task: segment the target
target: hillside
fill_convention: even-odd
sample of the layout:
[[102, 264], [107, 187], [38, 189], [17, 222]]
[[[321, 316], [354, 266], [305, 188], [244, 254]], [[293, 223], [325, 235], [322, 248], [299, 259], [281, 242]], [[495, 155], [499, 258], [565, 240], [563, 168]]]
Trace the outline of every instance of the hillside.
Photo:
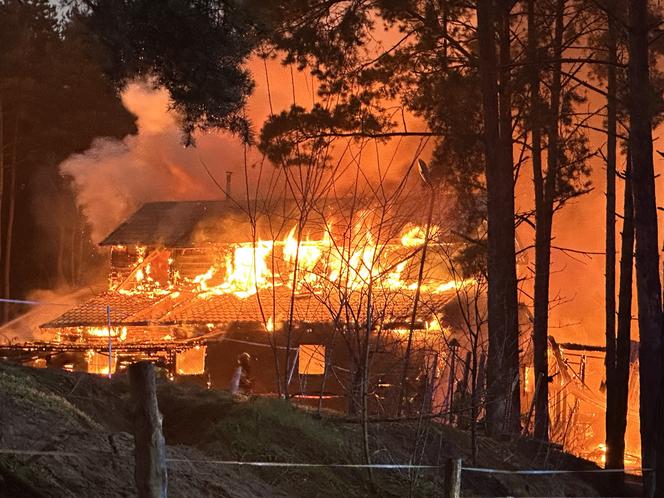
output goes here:
[[[199, 387], [162, 381], [159, 386], [159, 404], [163, 414], [169, 461], [169, 496], [177, 497], [332, 496], [366, 496], [372, 493], [382, 496], [431, 496], [438, 490], [437, 471], [422, 471], [412, 474], [399, 470], [375, 470], [375, 490], [369, 488], [366, 469], [318, 468], [309, 469], [228, 467], [208, 460], [232, 460], [323, 463], [362, 463], [360, 426], [329, 415], [320, 420], [277, 399], [234, 400], [225, 393], [206, 390]], [[37, 455], [0, 453], [0, 497], [102, 497], [133, 496], [133, 458], [127, 382], [122, 376], [111, 381], [85, 374], [30, 369], [0, 363], [0, 448], [50, 452], [59, 454]], [[372, 424], [371, 448], [375, 463], [407, 463], [417, 445], [417, 463], [432, 464], [451, 456], [470, 460], [468, 434], [436, 424], [398, 423]], [[546, 477], [479, 474], [463, 472], [462, 491], [465, 496], [599, 496], [609, 494], [601, 485], [607, 480], [592, 474]], [[481, 438], [478, 466], [509, 469], [526, 468], [593, 468], [592, 464], [521, 439], [502, 442]]]

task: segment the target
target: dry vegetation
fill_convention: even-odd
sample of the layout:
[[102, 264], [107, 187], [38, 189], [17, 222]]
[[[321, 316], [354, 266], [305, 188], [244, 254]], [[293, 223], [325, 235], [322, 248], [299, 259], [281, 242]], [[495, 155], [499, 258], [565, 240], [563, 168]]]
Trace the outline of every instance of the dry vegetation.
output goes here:
[[[169, 459], [190, 459], [195, 462], [169, 462], [169, 496], [366, 496], [370, 491], [364, 470], [324, 468], [306, 469], [228, 467], [200, 461], [214, 459], [254, 461], [349, 463], [362, 462], [360, 426], [330, 413], [319, 420], [281, 400], [260, 398], [237, 401], [223, 392], [205, 390], [194, 385], [160, 383], [159, 394]], [[0, 496], [44, 497], [51, 496], [133, 496], [133, 464], [130, 416], [127, 410], [128, 385], [122, 377], [109, 382], [94, 376], [50, 370], [32, 370], [2, 364], [0, 369], [0, 422], [3, 427], [1, 447], [74, 453], [78, 456], [46, 456], [0, 455]], [[448, 457], [462, 457], [470, 464], [469, 435], [450, 427], [421, 422], [374, 423], [371, 446], [375, 463], [405, 463], [411, 460], [424, 464], [434, 464]], [[474, 474], [465, 473], [463, 481], [464, 496], [492, 496], [509, 494], [513, 496], [601, 496], [607, 494], [599, 478], [594, 482], [588, 477], [545, 477]], [[561, 468], [594, 468], [591, 464], [522, 439], [499, 442], [481, 437], [478, 466], [512, 469], [540, 467]], [[432, 496], [439, 486], [437, 473], [430, 470], [409, 475], [408, 471], [381, 470], [376, 473], [376, 494], [383, 496]]]

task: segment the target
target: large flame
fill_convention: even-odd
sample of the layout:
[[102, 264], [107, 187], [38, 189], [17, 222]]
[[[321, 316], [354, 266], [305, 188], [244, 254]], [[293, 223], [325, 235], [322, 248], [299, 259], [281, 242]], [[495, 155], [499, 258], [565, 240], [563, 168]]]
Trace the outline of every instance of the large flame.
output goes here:
[[89, 337], [96, 338], [111, 338], [118, 339], [123, 342], [127, 336], [127, 327], [111, 327], [109, 332], [109, 327], [85, 327], [80, 330], [83, 334]]
[[231, 293], [243, 298], [252, 295], [259, 289], [270, 285], [271, 273], [267, 262], [267, 258], [273, 247], [273, 243], [269, 241], [259, 241], [258, 243], [238, 244], [234, 247], [232, 254], [226, 255], [224, 264], [225, 270], [225, 279], [219, 284], [210, 286], [210, 282], [223, 268], [218, 264], [213, 265], [204, 273], [193, 278], [193, 282], [197, 287], [203, 297]]
[[[153, 276], [154, 253], [147, 254], [145, 247], [135, 247], [136, 262], [127, 280], [113, 287], [124, 294], [179, 295], [179, 290], [185, 288], [203, 298], [232, 293], [240, 298], [247, 298], [261, 290], [282, 287], [302, 291], [317, 293], [333, 287], [350, 293], [372, 285], [389, 290], [414, 290], [418, 284], [413, 271], [419, 261], [422, 246], [427, 241], [435, 246], [440, 227], [407, 226], [401, 234], [380, 245], [363, 218], [353, 228], [352, 233], [335, 240], [332, 225], [327, 225], [318, 238], [314, 238], [295, 224], [283, 239], [229, 244], [220, 249], [216, 260], [206, 271], [183, 279], [176, 268], [177, 264], [171, 255], [164, 259], [168, 265], [169, 282], [161, 282]], [[422, 290], [431, 293], [442, 293], [462, 288], [472, 282], [471, 280], [425, 278], [420, 284]]]

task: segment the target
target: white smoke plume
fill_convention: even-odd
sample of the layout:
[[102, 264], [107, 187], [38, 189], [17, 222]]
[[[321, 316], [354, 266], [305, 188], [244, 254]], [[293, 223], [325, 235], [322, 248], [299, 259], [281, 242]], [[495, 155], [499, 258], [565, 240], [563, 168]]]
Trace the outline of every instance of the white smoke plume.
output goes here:
[[86, 152], [72, 156], [60, 165], [61, 173], [73, 179], [78, 203], [91, 225], [93, 241], [98, 242], [128, 216], [146, 202], [162, 200], [194, 200], [223, 198], [223, 194], [210, 178], [200, 161], [204, 160], [215, 177], [221, 181], [225, 171], [242, 172], [243, 165], [241, 144], [224, 134], [204, 135], [197, 137], [198, 147], [186, 148], [182, 145], [182, 137], [175, 114], [169, 110], [169, 98], [166, 91], [153, 89], [145, 84], [133, 83], [123, 92], [122, 101], [126, 108], [137, 117], [138, 133], [119, 140], [107, 138], [97, 138]]

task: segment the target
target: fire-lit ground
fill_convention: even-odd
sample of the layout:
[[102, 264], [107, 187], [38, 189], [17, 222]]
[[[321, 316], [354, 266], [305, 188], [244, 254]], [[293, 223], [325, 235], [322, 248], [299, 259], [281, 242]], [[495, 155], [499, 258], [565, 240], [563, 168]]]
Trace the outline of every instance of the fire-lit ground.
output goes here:
[[[228, 460], [351, 463], [361, 462], [360, 428], [357, 424], [339, 423], [324, 413], [323, 419], [316, 419], [278, 400], [257, 399], [246, 402], [233, 401], [227, 394], [163, 380], [158, 383], [159, 406], [162, 411], [168, 458], [181, 461], [169, 463], [169, 494], [176, 496], [232, 496], [239, 498], [259, 496], [367, 497], [367, 476], [362, 472], [346, 469], [251, 469], [215, 465], [208, 460]], [[134, 494], [131, 425], [131, 416], [128, 411], [129, 387], [122, 375], [110, 381], [86, 374], [21, 368], [0, 364], [0, 416], [6, 447], [74, 453], [75, 457], [48, 457], [4, 456], [0, 458], [1, 496], [88, 496], [111, 497]], [[416, 446], [421, 464], [436, 464], [438, 458], [459, 457], [470, 462], [470, 442], [467, 434], [450, 427], [424, 423], [417, 433], [412, 424], [374, 424], [371, 442], [376, 463], [409, 462], [417, 440], [427, 444]], [[566, 475], [553, 477], [465, 474], [462, 478], [462, 493], [473, 496], [609, 496], [607, 480], [594, 474]], [[505, 469], [538, 468], [595, 469], [591, 464], [553, 450], [547, 451], [524, 439], [502, 442], [481, 438], [478, 466]], [[375, 476], [380, 495], [402, 496], [411, 492], [412, 496], [430, 496], [437, 492], [438, 476], [428, 471], [417, 473], [412, 483], [408, 472], [380, 471]]]

